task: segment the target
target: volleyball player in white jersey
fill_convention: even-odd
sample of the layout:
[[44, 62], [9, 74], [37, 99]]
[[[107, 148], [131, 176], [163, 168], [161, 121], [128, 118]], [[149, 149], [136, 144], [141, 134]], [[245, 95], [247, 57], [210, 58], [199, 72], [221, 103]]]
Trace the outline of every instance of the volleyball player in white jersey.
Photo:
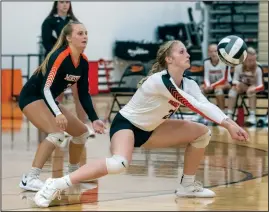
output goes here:
[[225, 110], [225, 104], [224, 91], [230, 89], [232, 80], [230, 72], [230, 67], [224, 64], [219, 58], [217, 52], [217, 45], [215, 44], [210, 44], [208, 48], [208, 54], [209, 58], [204, 61], [204, 83], [201, 87], [202, 91], [205, 93], [210, 93], [214, 91], [216, 98], [218, 107], [224, 112]]
[[99, 178], [108, 174], [118, 174], [124, 172], [128, 167], [131, 161], [134, 147], [153, 148], [164, 148], [173, 146], [183, 143], [188, 143], [185, 153], [184, 164], [184, 173], [175, 195], [182, 197], [190, 196], [201, 197], [214, 197], [215, 193], [208, 189], [203, 188], [202, 184], [195, 180], [195, 175], [200, 163], [203, 158], [206, 146], [208, 145], [211, 137], [211, 132], [207, 127], [201, 124], [184, 120], [173, 120], [169, 118], [179, 107], [182, 104], [208, 118], [226, 128], [233, 139], [244, 141], [248, 139], [247, 133], [231, 120], [216, 106], [210, 103], [202, 94], [199, 87], [196, 82], [183, 76], [184, 71], [190, 67], [190, 57], [186, 50], [185, 46], [179, 41], [170, 41], [160, 47], [157, 54], [157, 62], [152, 66], [151, 74], [142, 84], [132, 98], [125, 107], [121, 109], [114, 119], [110, 130], [112, 158], [102, 158], [84, 165], [74, 172], [61, 178], [53, 179], [48, 179], [42, 189], [36, 194], [34, 199], [36, 204], [41, 207], [48, 207], [50, 203], [56, 196], [58, 192], [67, 188], [84, 180]]
[[264, 90], [263, 79], [263, 74], [262, 69], [258, 64], [256, 60], [257, 58], [256, 50], [251, 47], [250, 46], [247, 50], [247, 57], [243, 64], [236, 66], [235, 69], [232, 84], [233, 82], [233, 86], [229, 93], [228, 115], [231, 119], [232, 117], [233, 109], [234, 109], [236, 101], [236, 97], [238, 93], [240, 94], [246, 92], [247, 96], [248, 96], [250, 109], [250, 114], [246, 122], [251, 123], [249, 124], [255, 125], [256, 123], [256, 93], [261, 91]]

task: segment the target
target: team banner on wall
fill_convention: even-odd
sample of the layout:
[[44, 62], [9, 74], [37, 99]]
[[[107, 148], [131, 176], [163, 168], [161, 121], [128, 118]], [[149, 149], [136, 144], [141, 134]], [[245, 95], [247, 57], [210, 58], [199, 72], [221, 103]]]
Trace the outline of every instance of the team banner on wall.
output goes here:
[[118, 57], [121, 59], [125, 60], [136, 61], [146, 62], [157, 59], [156, 58], [157, 52], [160, 45], [161, 44], [153, 43], [147, 43], [131, 41], [117, 41], [115, 42], [114, 51], [114, 56]]

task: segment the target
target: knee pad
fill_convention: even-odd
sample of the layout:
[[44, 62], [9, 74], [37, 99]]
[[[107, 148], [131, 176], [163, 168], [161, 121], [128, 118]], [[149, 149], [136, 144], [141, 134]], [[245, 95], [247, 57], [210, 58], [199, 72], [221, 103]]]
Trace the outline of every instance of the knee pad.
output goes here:
[[85, 144], [87, 141], [89, 137], [90, 139], [90, 134], [88, 130], [86, 130], [88, 131], [79, 136], [75, 137], [72, 138], [71, 142], [73, 142], [75, 144]]
[[216, 88], [214, 91], [215, 95], [218, 96], [223, 95], [223, 89], [219, 88]]
[[209, 129], [208, 132], [194, 140], [194, 141], [190, 143], [193, 147], [198, 148], [204, 148], [208, 145], [211, 138], [211, 132]]
[[52, 133], [48, 134], [48, 137], [47, 135], [46, 140], [50, 141], [52, 143], [57, 147], [61, 147], [61, 145], [63, 142], [65, 138], [65, 136], [63, 132], [58, 132], [56, 133]]
[[228, 94], [229, 97], [233, 97], [233, 98], [237, 97], [237, 91], [234, 89], [230, 89], [229, 93]]
[[123, 157], [119, 155], [114, 155], [110, 158], [106, 158], [106, 163], [108, 174], [119, 174], [123, 172], [124, 170], [128, 168], [129, 164], [128, 165], [128, 160]]

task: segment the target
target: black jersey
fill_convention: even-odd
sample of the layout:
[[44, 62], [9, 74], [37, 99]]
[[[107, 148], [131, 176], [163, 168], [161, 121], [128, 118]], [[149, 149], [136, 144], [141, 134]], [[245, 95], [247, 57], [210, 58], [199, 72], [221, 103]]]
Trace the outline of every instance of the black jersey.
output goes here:
[[[55, 100], [64, 90], [76, 83], [77, 83], [79, 100], [80, 100], [81, 104], [88, 116], [91, 121], [97, 120], [98, 118], [94, 109], [92, 102], [91, 97], [88, 91], [89, 88], [88, 83], [88, 75], [89, 65], [87, 57], [83, 54], [81, 54], [78, 64], [73, 61], [71, 54], [71, 49], [65, 46], [59, 49], [52, 54], [48, 62], [46, 74], [44, 76], [42, 73], [34, 74], [26, 84], [24, 87], [30, 87], [27, 84], [34, 84], [37, 90], [34, 95], [40, 94], [48, 106], [55, 116], [62, 114], [55, 101]], [[29, 91], [29, 95], [33, 95], [32, 92], [34, 91]]]
[[46, 54], [51, 51], [51, 50], [56, 42], [64, 26], [71, 20], [72, 20], [70, 16], [63, 18], [56, 14], [46, 18], [42, 24], [42, 43], [46, 51]]

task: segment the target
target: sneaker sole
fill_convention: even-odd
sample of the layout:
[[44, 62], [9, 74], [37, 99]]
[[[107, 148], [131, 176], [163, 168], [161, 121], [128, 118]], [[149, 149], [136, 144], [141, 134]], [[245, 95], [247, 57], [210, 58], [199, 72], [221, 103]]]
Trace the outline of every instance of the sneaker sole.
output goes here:
[[176, 196], [183, 198], [213, 198], [216, 196], [200, 196], [192, 195], [180, 194], [176, 192], [175, 191]]
[[20, 182], [19, 186], [20, 188], [25, 190], [28, 191], [35, 191], [36, 192], [40, 190], [41, 189], [30, 188], [32, 187], [25, 186]]

